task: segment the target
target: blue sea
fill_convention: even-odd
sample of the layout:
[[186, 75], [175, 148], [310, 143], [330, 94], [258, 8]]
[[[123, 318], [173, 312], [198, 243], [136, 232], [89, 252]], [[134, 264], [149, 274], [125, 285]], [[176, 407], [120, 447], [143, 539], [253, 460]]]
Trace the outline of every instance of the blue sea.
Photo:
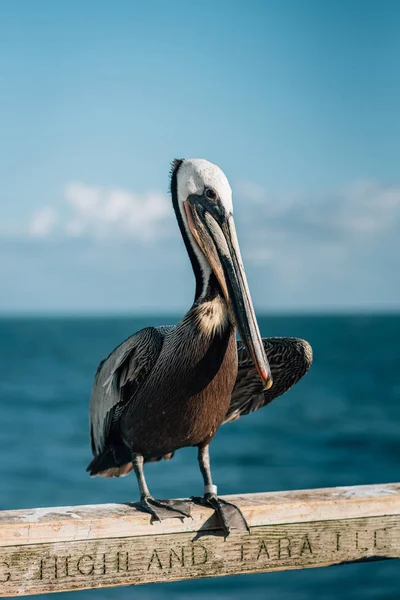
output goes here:
[[[308, 375], [296, 387], [264, 409], [221, 428], [211, 446], [213, 474], [221, 494], [392, 482], [400, 480], [400, 316], [270, 316], [258, 319], [263, 336], [286, 335], [303, 337], [313, 345], [314, 363]], [[88, 404], [92, 381], [98, 362], [130, 334], [147, 325], [175, 323], [176, 318], [17, 318], [0, 320], [0, 509], [9, 509], [94, 503], [135, 501], [138, 496], [134, 476], [118, 480], [90, 479], [84, 471], [91, 457], [88, 435]], [[313, 600], [400, 600], [400, 561], [393, 561], [163, 584], [68, 593], [65, 599], [120, 600], [224, 599]], [[150, 490], [157, 497], [181, 497], [202, 494], [202, 482], [193, 448], [178, 452], [172, 461], [148, 465], [146, 470]]]

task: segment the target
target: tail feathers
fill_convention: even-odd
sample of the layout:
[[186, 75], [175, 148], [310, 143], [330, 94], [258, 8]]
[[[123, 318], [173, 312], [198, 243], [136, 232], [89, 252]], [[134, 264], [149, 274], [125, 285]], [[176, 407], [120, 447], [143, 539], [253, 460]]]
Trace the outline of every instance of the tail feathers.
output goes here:
[[122, 477], [130, 473], [133, 468], [133, 464], [129, 459], [129, 454], [123, 452], [121, 457], [117, 455], [111, 447], [107, 447], [102, 454], [95, 456], [87, 468], [87, 470], [90, 474], [91, 477], [99, 476], [108, 477]]

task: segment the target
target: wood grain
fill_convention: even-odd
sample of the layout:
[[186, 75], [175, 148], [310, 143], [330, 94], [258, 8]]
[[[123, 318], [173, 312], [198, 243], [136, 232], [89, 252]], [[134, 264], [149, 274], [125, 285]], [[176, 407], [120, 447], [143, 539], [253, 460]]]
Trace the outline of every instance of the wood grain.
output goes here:
[[111, 505], [6, 511], [0, 512], [0, 597], [176, 580], [237, 574], [324, 566], [357, 561], [400, 557], [400, 484], [379, 485], [246, 495], [227, 498], [239, 505], [251, 526], [251, 534], [234, 533], [224, 541], [212, 510], [197, 506], [193, 510], [193, 519], [170, 519], [152, 525], [148, 516], [127, 505]]

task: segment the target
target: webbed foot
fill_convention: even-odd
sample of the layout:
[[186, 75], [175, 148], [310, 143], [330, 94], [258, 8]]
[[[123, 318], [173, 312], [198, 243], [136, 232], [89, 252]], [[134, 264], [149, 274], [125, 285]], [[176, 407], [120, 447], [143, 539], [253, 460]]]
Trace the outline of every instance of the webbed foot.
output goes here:
[[240, 509], [235, 505], [220, 498], [215, 494], [207, 493], [201, 498], [195, 497], [191, 498], [194, 502], [199, 503], [204, 506], [209, 506], [214, 508], [220, 520], [224, 533], [224, 537], [228, 537], [231, 533], [231, 529], [237, 529], [243, 531], [251, 532], [247, 522]]
[[160, 500], [145, 496], [141, 498], [139, 505], [140, 509], [145, 512], [151, 514], [154, 519], [160, 521], [170, 518], [174, 518], [191, 517], [191, 509], [192, 503], [187, 501], [171, 500]]

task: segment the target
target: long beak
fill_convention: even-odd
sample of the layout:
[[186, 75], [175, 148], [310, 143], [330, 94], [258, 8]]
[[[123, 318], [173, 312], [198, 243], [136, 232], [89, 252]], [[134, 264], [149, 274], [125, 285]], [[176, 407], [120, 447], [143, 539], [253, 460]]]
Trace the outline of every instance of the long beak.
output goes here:
[[225, 297], [232, 310], [240, 336], [253, 360], [260, 377], [264, 384], [265, 389], [269, 389], [273, 383], [269, 364], [265, 352], [258, 326], [244, 269], [232, 214], [220, 225], [207, 210], [198, 213], [194, 206], [185, 202], [185, 210], [188, 220], [189, 228], [207, 259], [220, 284]]

